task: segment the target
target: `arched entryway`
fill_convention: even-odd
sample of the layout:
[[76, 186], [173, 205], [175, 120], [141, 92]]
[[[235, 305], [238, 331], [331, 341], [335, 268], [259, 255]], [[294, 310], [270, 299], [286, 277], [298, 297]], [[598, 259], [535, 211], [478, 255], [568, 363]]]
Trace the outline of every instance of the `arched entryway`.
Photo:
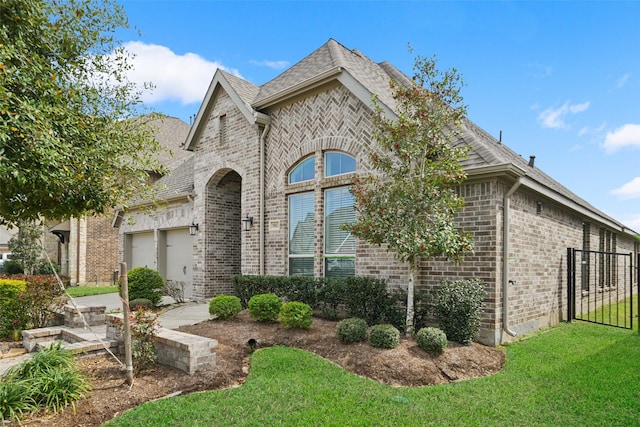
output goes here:
[[211, 179], [207, 187], [206, 207], [205, 280], [205, 298], [221, 294], [233, 294], [232, 276], [241, 273], [241, 208], [242, 178], [236, 171], [225, 169], [217, 172]]

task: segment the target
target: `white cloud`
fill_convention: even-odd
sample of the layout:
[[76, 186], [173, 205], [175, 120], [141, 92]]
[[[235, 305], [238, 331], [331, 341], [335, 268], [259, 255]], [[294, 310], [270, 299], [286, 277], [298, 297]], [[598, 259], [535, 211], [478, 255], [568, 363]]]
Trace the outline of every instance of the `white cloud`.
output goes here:
[[287, 67], [288, 67], [289, 63], [288, 61], [282, 61], [284, 60], [277, 61], [265, 60], [261, 61], [251, 60], [250, 63], [256, 65], [260, 66], [264, 66], [277, 70], [283, 69]]
[[183, 105], [201, 102], [208, 88], [210, 82], [216, 69], [219, 68], [239, 76], [238, 70], [229, 69], [216, 62], [211, 62], [194, 53], [187, 53], [180, 56], [164, 46], [133, 41], [125, 43], [123, 47], [135, 56], [131, 61], [133, 67], [127, 74], [127, 78], [141, 87], [147, 82], [151, 82], [155, 86], [152, 92], [145, 92], [142, 96], [143, 101], [149, 103], [156, 103], [166, 101], [178, 101]]
[[569, 129], [570, 127], [565, 121], [567, 116], [570, 114], [576, 114], [584, 111], [588, 109], [590, 105], [589, 101], [579, 104], [571, 104], [567, 100], [562, 106], [556, 109], [550, 107], [543, 111], [538, 116], [538, 120], [543, 128], [562, 129]]
[[623, 218], [621, 222], [628, 227], [637, 232], [640, 232], [640, 214], [636, 215], [630, 215]]
[[640, 124], [626, 124], [617, 129], [606, 134], [605, 141], [603, 145], [604, 149], [609, 153], [617, 151], [617, 150], [628, 146], [640, 148]]
[[612, 190], [611, 194], [618, 196], [621, 199], [631, 199], [640, 198], [640, 177], [636, 177], [631, 181], [625, 184], [621, 187], [617, 189]]
[[622, 77], [618, 79], [617, 83], [617, 87], [619, 88], [623, 88], [627, 82], [630, 77], [630, 75], [631, 74], [627, 73], [622, 76]]

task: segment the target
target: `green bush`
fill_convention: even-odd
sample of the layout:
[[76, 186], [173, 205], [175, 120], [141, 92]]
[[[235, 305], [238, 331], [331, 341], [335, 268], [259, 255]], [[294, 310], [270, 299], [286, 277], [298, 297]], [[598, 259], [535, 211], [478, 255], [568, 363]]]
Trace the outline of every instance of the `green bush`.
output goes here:
[[377, 279], [366, 277], [345, 277], [344, 301], [348, 317], [357, 317], [365, 319], [368, 325], [380, 323], [389, 323], [386, 316], [392, 303], [385, 281], [381, 279]]
[[129, 301], [142, 298], [143, 299], [148, 299], [155, 306], [159, 304], [162, 298], [164, 286], [164, 281], [161, 275], [155, 270], [145, 267], [136, 267], [128, 272], [128, 291]]
[[157, 359], [155, 338], [159, 328], [159, 323], [157, 319], [157, 315], [148, 309], [142, 308], [134, 312], [134, 318], [131, 327], [132, 351], [134, 370], [137, 374], [149, 368], [155, 363]]
[[[63, 349], [59, 342], [36, 353], [33, 357], [10, 369], [2, 378], [3, 387], [0, 393], [4, 393], [12, 400], [5, 403], [9, 408], [1, 408], [2, 413], [8, 415], [12, 413], [16, 416], [25, 411], [32, 405], [36, 408], [41, 405], [47, 410], [56, 412], [85, 396], [90, 390], [89, 381], [76, 366], [71, 351]], [[22, 396], [23, 402], [18, 401], [15, 395], [20, 389], [24, 392]]]
[[39, 408], [32, 398], [30, 392], [31, 385], [28, 381], [22, 380], [9, 381], [3, 379], [0, 383], [0, 420], [9, 420], [14, 419], [19, 421], [22, 416], [30, 412], [34, 412]]
[[448, 343], [446, 335], [443, 331], [437, 328], [427, 327], [419, 330], [416, 335], [416, 339], [418, 346], [427, 352], [435, 355], [439, 355], [443, 353]]
[[252, 296], [248, 303], [248, 309], [250, 316], [260, 321], [272, 321], [277, 319], [282, 305], [281, 299], [276, 294], [260, 294]]
[[449, 340], [455, 341], [465, 344], [470, 344], [478, 335], [480, 328], [480, 316], [483, 299], [485, 294], [484, 283], [478, 280], [474, 279], [472, 280], [463, 280], [452, 282], [444, 282], [438, 290], [434, 309], [435, 315], [439, 322], [440, 327], [445, 333]]
[[359, 342], [365, 341], [366, 337], [367, 325], [365, 320], [360, 318], [348, 318], [338, 322], [336, 329], [337, 335], [340, 341], [344, 343]]
[[370, 343], [373, 347], [380, 348], [390, 349], [394, 348], [399, 344], [400, 334], [399, 330], [391, 324], [380, 324], [372, 327], [369, 334], [369, 339]]
[[316, 307], [324, 318], [334, 320], [338, 318], [338, 311], [341, 304], [344, 304], [345, 296], [345, 280], [338, 278], [326, 278], [318, 280], [317, 297]]
[[10, 259], [6, 260], [2, 266], [2, 270], [4, 274], [11, 275], [20, 275], [24, 274], [24, 269], [18, 260]]
[[209, 314], [215, 319], [233, 319], [236, 315], [242, 311], [242, 305], [239, 297], [227, 295], [219, 295], [212, 299], [209, 304]]
[[286, 328], [293, 328], [308, 329], [311, 325], [313, 320], [312, 317], [312, 310], [309, 305], [301, 302], [291, 301], [292, 302], [287, 302], [282, 305], [279, 314], [278, 319], [282, 326]]
[[141, 308], [149, 310], [153, 308], [154, 307], [153, 303], [149, 300], [144, 298], [137, 298], [129, 301], [129, 309], [133, 311], [139, 309], [137, 308]]

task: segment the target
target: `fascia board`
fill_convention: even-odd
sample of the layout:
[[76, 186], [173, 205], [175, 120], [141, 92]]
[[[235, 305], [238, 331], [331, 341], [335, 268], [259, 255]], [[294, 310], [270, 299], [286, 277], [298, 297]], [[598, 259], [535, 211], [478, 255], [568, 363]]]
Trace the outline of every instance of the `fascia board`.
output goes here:
[[563, 196], [534, 180], [526, 176], [522, 180], [522, 185], [534, 191], [547, 198], [565, 206], [582, 215], [585, 217], [603, 224], [613, 229], [632, 236], [637, 236], [636, 232], [619, 223], [615, 222], [610, 219], [599, 214], [599, 213], [585, 207], [568, 198]]
[[487, 177], [510, 177], [514, 179], [525, 175], [526, 171], [512, 163], [503, 163], [505, 164], [491, 165], [478, 167], [465, 169], [468, 179], [481, 179]]
[[[350, 91], [362, 102], [373, 110], [375, 109], [372, 99], [373, 93], [350, 74], [345, 71], [338, 77], [338, 81]], [[390, 107], [378, 100], [378, 104], [382, 109], [386, 117], [387, 118], [392, 120], [397, 118], [397, 115]]]
[[334, 79], [336, 75], [342, 73], [342, 67], [335, 67], [310, 78], [267, 97], [252, 105], [255, 110], [261, 110], [282, 102], [322, 85]]

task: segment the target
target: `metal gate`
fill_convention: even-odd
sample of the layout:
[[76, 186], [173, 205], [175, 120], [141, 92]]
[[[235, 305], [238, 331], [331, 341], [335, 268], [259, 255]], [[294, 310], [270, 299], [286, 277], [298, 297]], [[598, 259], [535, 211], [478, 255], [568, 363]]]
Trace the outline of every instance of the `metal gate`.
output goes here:
[[[634, 273], [632, 253], [621, 253], [581, 250], [568, 247], [567, 253], [568, 261], [568, 320], [579, 320], [628, 329], [633, 329], [634, 308], [633, 299], [633, 281]], [[637, 308], [640, 312], [640, 300]]]

